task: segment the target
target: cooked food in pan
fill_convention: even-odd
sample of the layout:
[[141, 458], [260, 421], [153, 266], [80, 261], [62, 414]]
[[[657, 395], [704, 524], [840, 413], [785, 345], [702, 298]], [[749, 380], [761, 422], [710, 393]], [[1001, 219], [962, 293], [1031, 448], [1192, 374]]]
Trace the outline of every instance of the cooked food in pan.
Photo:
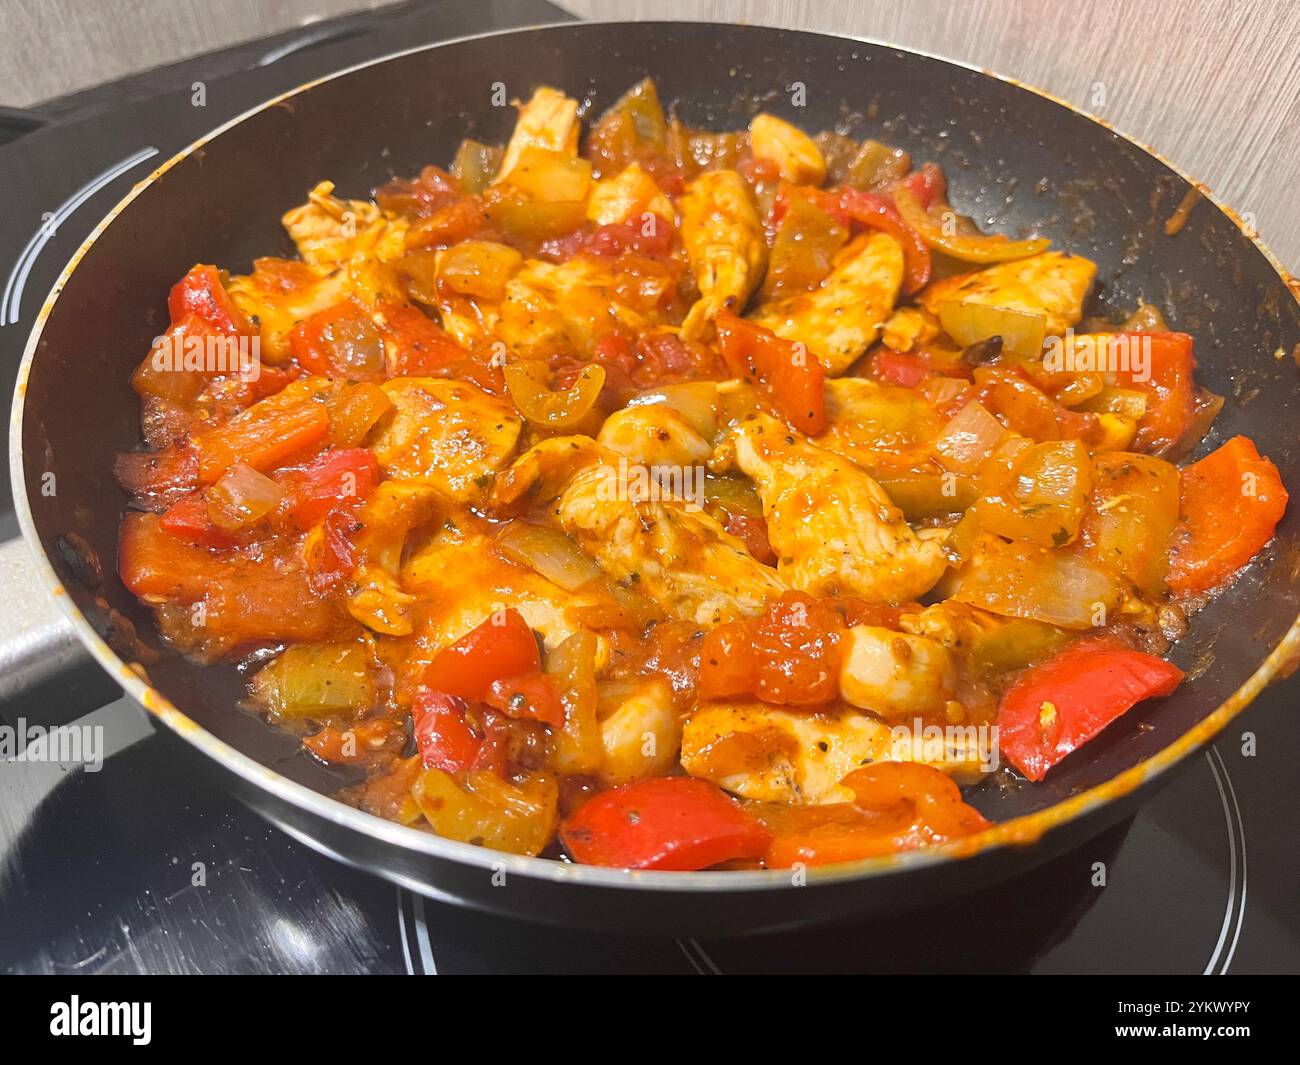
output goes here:
[[1241, 436], [1185, 466], [1223, 403], [1194, 381], [1194, 341], [1144, 304], [1122, 322], [1086, 318], [1096, 265], [1041, 238], [984, 234], [949, 206], [943, 173], [881, 143], [806, 132], [769, 113], [737, 132], [701, 132], [666, 116], [650, 81], [633, 88], [583, 134], [576, 101], [549, 87], [536, 90], [504, 147], [464, 141], [451, 164], [346, 200], [325, 180], [282, 219], [298, 257], [258, 259], [244, 276], [197, 264], [170, 292], [171, 325], [135, 371], [145, 445], [117, 462], [130, 502], [121, 529], [120, 574], [178, 653], [245, 671], [248, 709], [299, 735], [309, 756], [353, 769], [343, 800], [406, 825], [499, 850], [614, 866], [670, 870], [828, 863], [943, 843], [988, 827], [962, 791], [1005, 763], [1033, 782], [1145, 700], [1170, 694], [1184, 674], [1164, 657], [1197, 609], [1266, 547], [1288, 501], [1274, 465]]

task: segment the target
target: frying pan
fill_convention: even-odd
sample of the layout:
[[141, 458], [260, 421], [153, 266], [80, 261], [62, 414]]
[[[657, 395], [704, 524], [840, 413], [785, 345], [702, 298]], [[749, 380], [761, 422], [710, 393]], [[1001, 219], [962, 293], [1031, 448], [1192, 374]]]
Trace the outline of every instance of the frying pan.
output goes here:
[[[150, 619], [115, 578], [118, 521], [125, 499], [111, 472], [114, 453], [139, 447], [138, 406], [128, 376], [166, 322], [165, 294], [197, 260], [246, 271], [256, 255], [293, 253], [277, 221], [320, 178], [335, 180], [342, 196], [361, 197], [389, 179], [450, 158], [462, 136], [504, 142], [513, 126], [514, 110], [491, 106], [497, 82], [516, 98], [543, 82], [563, 88], [595, 115], [646, 74], [689, 125], [735, 129], [766, 109], [811, 130], [830, 128], [883, 140], [944, 166], [957, 210], [1005, 233], [1035, 229], [1098, 263], [1101, 285], [1091, 313], [1123, 313], [1145, 298], [1163, 307], [1173, 327], [1196, 335], [1200, 381], [1230, 398], [1205, 449], [1240, 431], [1251, 435], [1293, 488], [1300, 485], [1295, 354], [1300, 348], [1297, 285], [1229, 213], [1151, 152], [1056, 100], [990, 74], [873, 42], [751, 26], [646, 23], [564, 25], [467, 38], [384, 58], [314, 82], [245, 114], [169, 160], [114, 209], [73, 257], [42, 309], [24, 356], [13, 409], [11, 453], [15, 500], [25, 542], [0, 549], [7, 633], [0, 654], [6, 692], [57, 681], [89, 656], [183, 742], [172, 744], [278, 826], [314, 848], [436, 898], [545, 922], [627, 932], [718, 935], [892, 912], [969, 891], [1048, 859], [1120, 820], [1300, 656], [1300, 507], [1291, 507], [1269, 552], [1201, 613], [1173, 656], [1192, 676], [1173, 696], [1123, 719], [1035, 787], [992, 778], [968, 796], [998, 827], [952, 846], [806, 872], [633, 873], [501, 854], [387, 823], [327, 797], [348, 779], [301, 754], [297, 742], [236, 708], [244, 681], [232, 667], [201, 668], [162, 648]], [[1163, 225], [1189, 194], [1200, 198], [1175, 236]], [[146, 679], [129, 662], [150, 656]]]

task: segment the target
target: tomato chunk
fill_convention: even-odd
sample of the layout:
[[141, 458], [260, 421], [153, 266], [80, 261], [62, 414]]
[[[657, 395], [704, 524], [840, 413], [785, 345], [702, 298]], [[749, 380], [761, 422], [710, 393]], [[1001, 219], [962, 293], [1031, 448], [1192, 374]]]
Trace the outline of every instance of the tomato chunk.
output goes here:
[[385, 353], [382, 334], [362, 305], [355, 300], [349, 299], [297, 323], [289, 334], [290, 351], [300, 366], [310, 373], [328, 377], [355, 381], [382, 380], [385, 374]]
[[791, 591], [770, 603], [765, 614], [756, 619], [725, 623], [712, 630], [703, 641], [700, 654], [699, 697], [703, 700], [751, 695], [769, 703], [800, 706], [820, 706], [838, 697], [841, 644], [846, 628], [842, 614], [802, 592]]
[[493, 681], [541, 671], [541, 659], [536, 637], [520, 613], [512, 608], [494, 615], [459, 640], [439, 652], [425, 670], [424, 681], [429, 688], [465, 699], [482, 700], [488, 695]]
[[364, 447], [328, 450], [308, 464], [292, 478], [293, 504], [288, 514], [299, 528], [306, 529], [322, 521], [331, 510], [340, 505], [355, 506], [368, 498], [380, 478], [378, 463], [373, 453]]
[[1239, 435], [1182, 471], [1180, 494], [1180, 525], [1175, 531], [1169, 585], [1176, 592], [1200, 592], [1216, 587], [1248, 563], [1269, 542], [1286, 509], [1289, 497], [1274, 463], [1259, 454], [1251, 440]]
[[1002, 697], [997, 720], [1001, 753], [1031, 781], [1041, 780], [1047, 771], [1145, 698], [1168, 696], [1181, 682], [1185, 673], [1168, 661], [1104, 640], [1087, 640], [1063, 650], [1048, 661], [1025, 672]]
[[816, 356], [803, 345], [779, 337], [768, 329], [740, 318], [728, 311], [717, 314], [716, 323], [721, 353], [731, 372], [762, 385], [789, 425], [808, 435], [817, 435], [825, 426], [824, 369]]
[[467, 709], [463, 700], [447, 693], [423, 688], [416, 693], [412, 703], [412, 715], [415, 739], [424, 766], [454, 773], [467, 770], [473, 766], [483, 740], [469, 724], [466, 718]]
[[759, 858], [768, 846], [772, 836], [761, 823], [715, 785], [704, 780], [682, 777], [650, 778], [606, 791], [587, 802], [561, 825], [561, 839], [573, 858], [581, 863], [625, 868], [682, 871], [703, 869], [730, 860]]

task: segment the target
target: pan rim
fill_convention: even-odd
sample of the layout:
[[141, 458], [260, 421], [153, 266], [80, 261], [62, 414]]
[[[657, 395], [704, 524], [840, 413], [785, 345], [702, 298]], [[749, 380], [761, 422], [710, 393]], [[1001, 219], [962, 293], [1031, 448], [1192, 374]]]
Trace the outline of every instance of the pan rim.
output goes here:
[[[1138, 148], [1193, 187], [1228, 218], [1259, 249], [1298, 304], [1300, 290], [1272, 251], [1212, 192], [1153, 149], [1051, 93], [973, 64], [871, 38], [751, 23], [614, 20], [552, 22], [461, 36], [376, 57], [310, 80], [250, 108], [193, 141], [158, 166], [109, 210], [69, 259], [35, 317], [19, 368], [11, 414], [9, 449], [14, 505], [22, 536], [32, 550], [37, 576], [97, 662], [148, 712], [225, 769], [290, 806], [403, 851], [483, 869], [554, 882], [608, 888], [684, 891], [764, 891], [795, 887], [789, 870], [666, 872], [613, 869], [504, 853], [439, 837], [377, 817], [290, 780], [216, 737], [182, 712], [110, 649], [68, 594], [41, 544], [27, 491], [22, 442], [23, 419], [28, 378], [44, 328], [69, 277], [99, 237], [135, 199], [181, 161], [242, 122], [320, 84], [405, 56], [471, 41], [538, 31], [598, 27], [753, 28], [864, 44], [918, 56], [971, 71], [1040, 96], [1079, 115]], [[1061, 827], [1151, 782], [1210, 741], [1286, 667], [1300, 658], [1300, 620], [1299, 616], [1263, 660], [1220, 706], [1156, 753], [1092, 788], [1040, 810], [996, 825], [982, 833], [947, 845], [809, 869], [801, 878], [809, 887], [901, 873], [993, 851], [1033, 844], [1053, 828]], [[391, 881], [397, 874], [371, 869]]]

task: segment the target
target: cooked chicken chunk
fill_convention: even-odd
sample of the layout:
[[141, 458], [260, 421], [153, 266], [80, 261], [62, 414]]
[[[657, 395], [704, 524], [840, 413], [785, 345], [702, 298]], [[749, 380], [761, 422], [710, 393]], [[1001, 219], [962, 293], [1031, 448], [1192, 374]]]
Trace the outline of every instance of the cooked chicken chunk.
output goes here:
[[822, 804], [854, 801], [853, 793], [840, 782], [854, 770], [877, 761], [920, 761], [953, 776], [960, 782], [973, 782], [992, 768], [991, 753], [982, 749], [975, 729], [952, 730], [939, 736], [915, 738], [912, 724], [892, 727], [875, 716], [847, 707], [834, 707], [815, 713], [785, 709], [756, 701], [708, 703], [695, 710], [684, 723], [680, 763], [690, 775], [710, 780], [729, 792], [751, 800], [789, 804]]
[[927, 638], [873, 626], [860, 625], [850, 628], [841, 665], [840, 690], [846, 702], [893, 720], [940, 712], [954, 696], [956, 676], [951, 656], [943, 645]]
[[621, 693], [614, 707], [608, 711], [601, 709], [600, 727], [604, 758], [598, 775], [603, 783], [613, 786], [649, 776], [666, 774], [672, 768], [679, 751], [682, 728], [679, 713], [674, 705], [672, 686], [663, 678], [653, 677], [640, 680], [628, 691]]
[[534, 502], [541, 506], [555, 499], [578, 471], [588, 465], [608, 459], [609, 453], [588, 436], [577, 434], [546, 438], [522, 453], [494, 482], [491, 501], [495, 507], [510, 507], [531, 493]]
[[397, 378], [382, 386], [395, 408], [382, 424], [372, 448], [387, 478], [427, 481], [449, 498], [466, 504], [485, 499], [493, 474], [507, 465], [515, 450], [523, 423], [512, 406], [463, 381], [429, 378]]
[[[416, 600], [403, 589], [399, 576], [403, 556], [410, 534], [432, 522], [438, 511], [437, 489], [425, 483], [387, 480], [379, 484], [358, 515], [359, 530], [354, 538], [355, 567], [348, 609], [354, 618], [375, 632], [396, 636], [409, 634], [412, 626], [411, 610]], [[312, 534], [312, 539], [322, 536], [319, 530]], [[309, 543], [307, 551], [317, 550]]]
[[878, 484], [862, 468], [801, 438], [771, 416], [758, 414], [740, 421], [731, 434], [735, 465], [752, 479], [762, 500], [770, 542], [778, 557], [778, 573], [792, 587], [818, 595], [853, 594], [878, 602], [900, 603], [916, 599], [936, 583], [948, 564], [939, 542], [919, 538]]
[[778, 167], [783, 180], [798, 185], [821, 185], [826, 175], [826, 163], [818, 146], [806, 133], [782, 119], [767, 113], [759, 113], [749, 125], [751, 150], [755, 158], [770, 161]]
[[310, 192], [308, 202], [287, 212], [282, 219], [282, 224], [297, 247], [302, 260], [310, 264], [329, 266], [341, 264], [358, 255], [371, 255], [382, 260], [397, 258], [403, 254], [407, 223], [402, 219], [385, 217], [377, 205], [369, 201], [341, 200], [333, 196], [334, 183], [323, 180]]
[[1088, 259], [1066, 252], [1050, 251], [1039, 255], [995, 265], [933, 282], [921, 293], [920, 300], [925, 310], [937, 315], [942, 304], [952, 301], [968, 302], [1046, 316], [1048, 334], [1058, 334], [1079, 321], [1083, 313], [1083, 306], [1097, 271], [1096, 265]]
[[602, 568], [616, 580], [633, 583], [642, 593], [656, 600], [670, 616], [703, 624], [714, 624], [760, 614], [766, 600], [787, 588], [774, 571], [753, 559], [740, 540], [726, 532], [717, 521], [694, 504], [652, 488], [647, 494], [642, 481], [631, 485], [625, 463], [621, 471], [615, 461], [603, 461], [580, 471], [561, 495], [555, 510], [561, 525]]
[[402, 584], [418, 601], [417, 638], [429, 656], [473, 629], [496, 611], [508, 606], [517, 609], [532, 628], [541, 634], [545, 646], [551, 650], [582, 627], [581, 610], [610, 600], [597, 588], [570, 593], [532, 569], [513, 563], [496, 552], [487, 537], [477, 533], [463, 534], [444, 532], [410, 558], [402, 570]]
[[707, 460], [712, 450], [711, 444], [680, 414], [663, 402], [628, 407], [611, 414], [605, 421], [597, 437], [600, 444], [633, 462], [648, 466], [696, 466]]
[[681, 216], [681, 236], [701, 297], [689, 312], [682, 327], [682, 335], [688, 339], [707, 340], [712, 337], [712, 320], [724, 306], [738, 313], [762, 279], [767, 253], [762, 225], [745, 182], [736, 171], [719, 170], [700, 174], [690, 185], [678, 204]]
[[646, 297], [644, 305], [636, 308], [630, 303], [622, 276], [605, 264], [585, 255], [557, 264], [531, 259], [506, 283], [506, 293], [495, 328], [496, 336], [521, 357], [547, 358], [561, 351], [586, 356], [590, 354], [597, 338], [618, 330], [628, 335], [638, 335], [663, 320], [657, 310], [658, 298], [640, 291], [637, 298]]
[[518, 164], [521, 154], [529, 147], [564, 153], [571, 156], [576, 155], [579, 137], [578, 102], [556, 89], [543, 85], [535, 91], [527, 103], [520, 106], [516, 127], [506, 147], [495, 182], [503, 181]]
[[831, 272], [817, 288], [756, 309], [751, 318], [786, 339], [803, 342], [832, 376], [844, 373], [876, 340], [897, 299], [903, 278], [904, 262], [901, 246], [891, 236], [878, 232], [860, 234], [836, 254]]
[[663, 193], [651, 175], [636, 163], [632, 163], [616, 176], [596, 182], [593, 186], [588, 201], [587, 218], [596, 225], [608, 225], [631, 219], [638, 220], [648, 212], [670, 223], [675, 219], [673, 205]]

